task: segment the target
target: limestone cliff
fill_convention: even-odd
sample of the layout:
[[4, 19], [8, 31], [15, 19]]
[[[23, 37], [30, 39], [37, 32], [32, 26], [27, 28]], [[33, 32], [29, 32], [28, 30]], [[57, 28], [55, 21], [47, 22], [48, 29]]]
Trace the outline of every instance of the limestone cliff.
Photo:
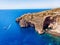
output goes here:
[[[55, 8], [57, 9], [53, 9], [49, 10], [36, 13], [29, 14], [25, 14], [22, 16], [17, 18], [16, 21], [20, 23], [18, 24], [22, 27], [26, 27], [30, 26], [35, 27], [35, 30], [40, 34], [44, 33], [45, 32], [55, 35], [60, 36], [59, 33], [60, 35], [60, 31], [58, 34], [59, 28], [58, 31], [56, 31], [57, 29], [56, 25], [53, 25], [53, 28], [55, 26], [54, 30], [52, 27], [49, 27], [50, 23], [54, 23], [53, 22], [57, 23], [57, 25], [60, 25], [60, 8]], [[53, 29], [49, 30], [48, 30], [48, 27]], [[53, 30], [53, 31], [52, 32], [52, 30]]]

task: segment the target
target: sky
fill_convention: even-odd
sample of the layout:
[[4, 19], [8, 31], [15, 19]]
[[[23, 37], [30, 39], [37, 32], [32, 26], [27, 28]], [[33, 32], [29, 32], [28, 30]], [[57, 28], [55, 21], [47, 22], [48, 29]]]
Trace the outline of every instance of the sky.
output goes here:
[[60, 1], [58, 0], [0, 0], [0, 9], [34, 9], [47, 8], [59, 8], [60, 6]]

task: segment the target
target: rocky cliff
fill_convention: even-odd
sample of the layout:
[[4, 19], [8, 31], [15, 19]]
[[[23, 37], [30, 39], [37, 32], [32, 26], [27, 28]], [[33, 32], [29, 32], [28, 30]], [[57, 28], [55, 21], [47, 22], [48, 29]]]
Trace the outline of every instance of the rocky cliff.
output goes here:
[[[60, 30], [59, 26], [60, 26], [60, 8], [55, 8], [57, 9], [53, 9], [49, 10], [36, 13], [29, 14], [25, 14], [22, 16], [17, 18], [16, 21], [19, 23], [20, 27], [26, 27], [30, 26], [35, 28], [36, 31], [40, 34], [44, 33], [45, 32], [46, 32], [53, 35], [57, 36], [60, 36], [59, 33], [60, 35], [60, 31], [58, 30]], [[58, 28], [59, 28], [59, 29], [58, 29]]]

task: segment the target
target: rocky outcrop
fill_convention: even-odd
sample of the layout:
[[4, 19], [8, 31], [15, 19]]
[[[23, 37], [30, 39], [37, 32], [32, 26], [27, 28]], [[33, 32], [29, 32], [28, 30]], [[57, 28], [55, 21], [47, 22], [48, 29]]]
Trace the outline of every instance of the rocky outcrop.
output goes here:
[[[35, 28], [36, 31], [40, 34], [44, 33], [45, 32], [49, 33], [55, 35], [57, 34], [59, 30], [58, 31], [55, 32], [57, 33], [54, 32], [56, 30], [58, 29], [56, 28], [57, 29], [54, 28], [54, 31], [53, 31], [52, 32], [53, 28], [52, 27], [56, 26], [53, 24], [53, 22], [57, 23], [57, 25], [60, 25], [60, 8], [55, 8], [57, 9], [53, 9], [49, 10], [36, 13], [29, 14], [25, 14], [22, 16], [17, 18], [16, 20], [19, 24], [21, 27], [26, 27], [30, 26]], [[51, 23], [54, 25], [50, 27], [49, 26]], [[48, 28], [52, 28], [49, 30], [48, 29]], [[56, 35], [59, 36], [60, 36], [60, 35]], [[58, 18], [59, 16], [59, 20]], [[54, 33], [55, 34], [53, 34], [53, 33]]]

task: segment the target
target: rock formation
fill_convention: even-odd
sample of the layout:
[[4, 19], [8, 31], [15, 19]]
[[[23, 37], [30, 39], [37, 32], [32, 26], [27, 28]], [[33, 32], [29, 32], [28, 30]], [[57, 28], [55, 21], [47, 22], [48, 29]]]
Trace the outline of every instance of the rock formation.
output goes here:
[[[18, 22], [21, 27], [26, 27], [30, 26], [35, 28], [36, 31], [40, 34], [44, 33], [45, 32], [46, 32], [53, 35], [59, 36], [60, 36], [59, 33], [60, 35], [60, 32], [58, 28], [60, 25], [60, 8], [55, 8], [57, 9], [53, 9], [49, 10], [36, 13], [29, 14], [25, 14], [22, 16], [17, 18], [16, 21]], [[57, 24], [57, 25], [56, 26], [56, 24]], [[50, 27], [50, 25], [51, 25], [51, 26]], [[59, 26], [58, 27], [58, 25], [59, 25]], [[53, 28], [52, 29], [52, 27], [53, 27]], [[55, 27], [55, 28], [54, 29], [54, 27]]]

